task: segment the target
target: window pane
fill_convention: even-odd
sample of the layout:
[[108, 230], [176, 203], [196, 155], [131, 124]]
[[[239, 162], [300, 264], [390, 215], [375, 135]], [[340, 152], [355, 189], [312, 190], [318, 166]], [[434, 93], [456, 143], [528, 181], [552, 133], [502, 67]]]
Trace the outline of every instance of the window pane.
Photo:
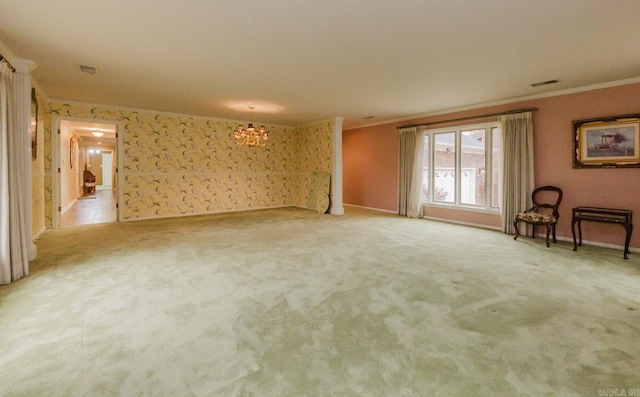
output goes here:
[[434, 189], [434, 194], [433, 199], [434, 201], [455, 203], [455, 158], [456, 136], [454, 131], [449, 133], [443, 133], [435, 134], [434, 138], [435, 142]]
[[485, 153], [486, 137], [486, 133], [485, 129], [479, 129], [475, 130], [465, 130], [461, 131], [461, 181], [460, 201], [463, 204], [480, 205], [485, 205], [485, 191], [486, 157]]
[[491, 128], [492, 138], [492, 178], [491, 207], [499, 208], [500, 202], [501, 188], [500, 190], [502, 164], [501, 160], [502, 158], [501, 145], [501, 132], [499, 128], [495, 127]]
[[429, 202], [430, 200], [429, 194], [430, 160], [429, 153], [430, 155], [429, 139], [429, 135], [425, 135], [424, 140], [423, 170], [422, 175], [422, 202]]

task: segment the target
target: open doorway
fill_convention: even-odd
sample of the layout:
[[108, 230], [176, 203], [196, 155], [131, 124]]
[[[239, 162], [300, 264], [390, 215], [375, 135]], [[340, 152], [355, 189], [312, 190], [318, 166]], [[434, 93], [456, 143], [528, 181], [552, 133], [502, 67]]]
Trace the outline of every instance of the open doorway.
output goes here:
[[118, 220], [117, 205], [118, 192], [116, 167], [118, 154], [117, 145], [117, 125], [109, 123], [68, 119], [60, 119], [53, 125], [58, 124], [57, 144], [52, 145], [58, 149], [53, 158], [57, 165], [59, 179], [54, 186], [54, 199], [57, 203], [57, 212], [54, 216], [54, 227], [114, 222]]

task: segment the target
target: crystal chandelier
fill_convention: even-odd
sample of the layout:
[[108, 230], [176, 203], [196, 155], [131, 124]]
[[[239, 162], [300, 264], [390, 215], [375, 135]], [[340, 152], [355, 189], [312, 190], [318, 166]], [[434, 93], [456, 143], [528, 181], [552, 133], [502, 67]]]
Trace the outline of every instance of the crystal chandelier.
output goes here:
[[[264, 126], [260, 126], [257, 130], [252, 123], [249, 123], [247, 128], [245, 129], [243, 125], [239, 125], [233, 132], [233, 136], [235, 140], [238, 145], [259, 146], [265, 146], [268, 139], [269, 139], [268, 132], [266, 131]], [[252, 117], [252, 114], [254, 107], [249, 107]]]

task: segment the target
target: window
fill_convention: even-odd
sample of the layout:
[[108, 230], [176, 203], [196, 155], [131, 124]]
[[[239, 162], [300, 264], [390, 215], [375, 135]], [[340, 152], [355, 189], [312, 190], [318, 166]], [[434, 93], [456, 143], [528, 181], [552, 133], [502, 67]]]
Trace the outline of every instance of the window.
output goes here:
[[459, 127], [425, 131], [424, 140], [424, 155], [422, 201], [427, 203], [451, 205], [498, 211], [499, 207], [501, 171], [501, 135], [498, 123], [492, 123], [469, 127]]

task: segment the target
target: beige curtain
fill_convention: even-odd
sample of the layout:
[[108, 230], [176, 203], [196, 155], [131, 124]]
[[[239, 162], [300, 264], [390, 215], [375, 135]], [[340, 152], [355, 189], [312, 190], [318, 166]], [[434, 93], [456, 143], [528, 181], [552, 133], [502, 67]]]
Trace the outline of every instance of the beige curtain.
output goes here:
[[7, 284], [28, 275], [29, 271], [29, 260], [35, 256], [35, 247], [32, 242], [31, 209], [31, 161], [29, 127], [30, 115], [30, 99], [31, 81], [28, 74], [12, 73], [5, 61], [0, 63], [0, 284]]
[[10, 101], [9, 92], [11, 73], [6, 63], [0, 61], [0, 284], [7, 284], [11, 282], [10, 250], [9, 227], [9, 192], [8, 169], [8, 121]]
[[422, 168], [424, 144], [424, 138], [423, 133], [418, 131], [415, 127], [400, 129], [400, 155], [399, 186], [399, 214], [407, 217], [416, 218], [422, 217], [421, 188], [422, 190]]
[[516, 213], [523, 211], [531, 206], [530, 196], [534, 188], [534, 156], [532, 111], [505, 115], [500, 117], [503, 139], [503, 171], [502, 194], [502, 224], [504, 232], [510, 234], [516, 233], [513, 227], [513, 220]]

